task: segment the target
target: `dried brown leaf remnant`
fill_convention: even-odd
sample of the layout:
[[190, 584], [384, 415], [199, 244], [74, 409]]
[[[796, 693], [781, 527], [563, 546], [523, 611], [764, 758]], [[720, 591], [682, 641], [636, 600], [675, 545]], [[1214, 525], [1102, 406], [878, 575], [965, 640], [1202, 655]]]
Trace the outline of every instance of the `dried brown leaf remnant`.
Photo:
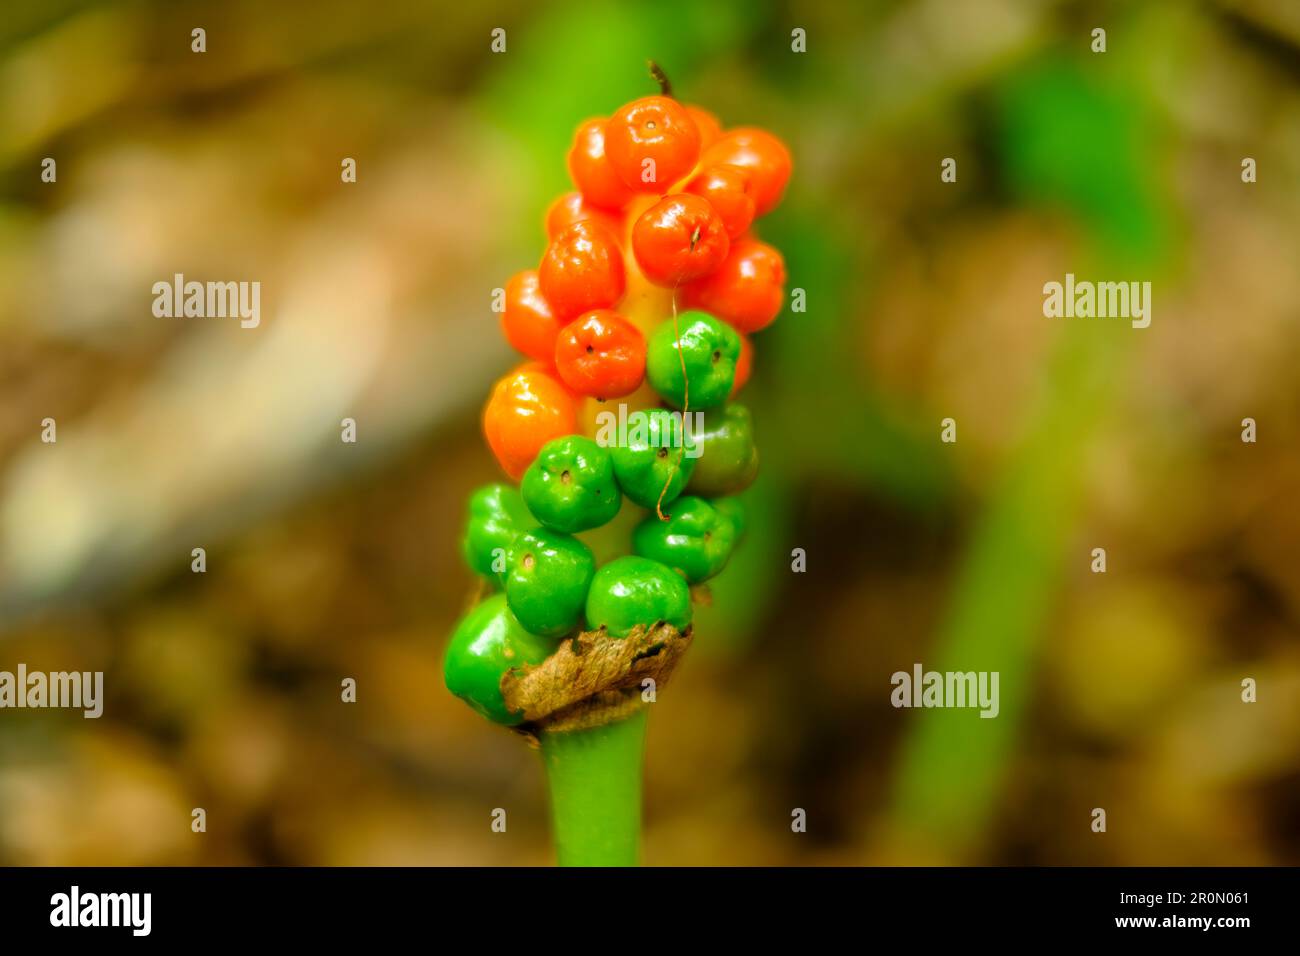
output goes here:
[[584, 632], [566, 641], [541, 665], [512, 668], [502, 677], [501, 688], [507, 708], [521, 712], [531, 726], [523, 729], [573, 730], [598, 726], [629, 715], [641, 706], [642, 681], [651, 678], [657, 691], [663, 687], [693, 638], [691, 629], [682, 632], [663, 622], [649, 628], [637, 628], [624, 638], [614, 638], [602, 630]]

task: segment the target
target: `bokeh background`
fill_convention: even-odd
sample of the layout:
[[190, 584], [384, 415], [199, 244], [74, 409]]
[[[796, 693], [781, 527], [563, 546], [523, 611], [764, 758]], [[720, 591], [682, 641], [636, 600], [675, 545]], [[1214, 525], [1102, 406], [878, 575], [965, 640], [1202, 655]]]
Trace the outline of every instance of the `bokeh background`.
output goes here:
[[[476, 420], [492, 381], [513, 363], [489, 308], [491, 290], [541, 256], [543, 209], [567, 184], [564, 156], [575, 124], [653, 90], [644, 61], [659, 60], [681, 94], [734, 124], [764, 124], [791, 144], [797, 171], [783, 206], [761, 225], [809, 303], [757, 337], [753, 405], [765, 472], [748, 494], [753, 530], [698, 617], [696, 646], [653, 710], [647, 754], [645, 862], [652, 864], [1271, 864], [1300, 862], [1300, 268], [1300, 6], [1283, 0], [1081, 3], [1025, 0], [859, 3], [422, 3], [7, 0], [0, 14], [0, 668], [105, 670], [106, 714], [0, 710], [0, 862], [15, 864], [533, 864], [550, 862], [540, 761], [519, 739], [482, 721], [442, 688], [440, 651], [475, 588], [457, 553], [465, 496], [497, 475]], [[1000, 671], [1001, 716], [891, 708], [889, 674], [920, 661], [928, 668]], [[262, 282], [262, 324], [153, 318], [151, 285], [174, 275]], [[1064, 277], [1153, 281], [1153, 325], [1042, 317], [1042, 284]], [[339, 442], [341, 417], [357, 419], [359, 443]], [[1109, 572], [1090, 574], [1092, 548], [1107, 548]], [[341, 158], [357, 159], [359, 182], [340, 183]], [[508, 833], [490, 832], [492, 808], [508, 808]], [[58, 184], [39, 181], [43, 157], [57, 158]], [[942, 158], [958, 159], [958, 182], [940, 183]], [[190, 808], [206, 808], [208, 832], [191, 833]], [[1089, 51], [1093, 27], [1108, 29], [1108, 52]], [[58, 444], [40, 443], [43, 418], [57, 419]], [[342, 678], [358, 680], [358, 702], [340, 703]], [[207, 54], [190, 53], [193, 27], [207, 29]], [[1241, 182], [1242, 157], [1258, 160], [1258, 183]], [[938, 441], [944, 417], [958, 421], [956, 444]], [[1258, 443], [1241, 443], [1242, 418], [1258, 421]], [[507, 53], [489, 52], [494, 27], [507, 29]], [[190, 549], [202, 546], [209, 570], [191, 574]], [[794, 807], [808, 811], [808, 833], [790, 832]], [[792, 28], [807, 30], [807, 53], [790, 52]], [[1244, 677], [1258, 681], [1258, 703], [1240, 701]], [[1092, 833], [1092, 808], [1107, 809], [1108, 832]], [[808, 552], [807, 573], [790, 572], [794, 547]]]

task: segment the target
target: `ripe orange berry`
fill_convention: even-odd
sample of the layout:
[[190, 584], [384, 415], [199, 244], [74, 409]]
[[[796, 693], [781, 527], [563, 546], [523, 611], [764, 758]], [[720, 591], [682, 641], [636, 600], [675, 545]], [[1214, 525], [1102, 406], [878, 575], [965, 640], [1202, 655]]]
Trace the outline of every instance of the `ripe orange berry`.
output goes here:
[[569, 323], [556, 339], [555, 364], [560, 379], [577, 394], [603, 399], [624, 397], [635, 391], [643, 381], [646, 362], [646, 341], [640, 330], [624, 317], [611, 310], [592, 310]]
[[686, 308], [700, 309], [726, 321], [739, 332], [748, 333], [758, 331], [772, 322], [781, 310], [784, 297], [785, 268], [782, 256], [775, 248], [753, 238], [744, 238], [733, 244], [729, 255], [717, 271], [682, 288], [682, 297]]
[[502, 331], [511, 346], [523, 354], [548, 364], [553, 359], [555, 339], [563, 325], [553, 316], [549, 306], [539, 289], [537, 270], [525, 270], [512, 277], [505, 286], [505, 306], [501, 318]]
[[699, 158], [701, 145], [699, 130], [684, 107], [668, 96], [648, 96], [627, 104], [614, 113], [605, 127], [605, 149], [609, 162], [624, 184], [638, 192], [663, 193], [691, 171]]
[[732, 390], [729, 397], [733, 398], [747, 382], [752, 372], [753, 352], [753, 346], [749, 337], [744, 334], [740, 334], [741, 345], [739, 358], [737, 359]]
[[624, 184], [610, 164], [605, 147], [605, 132], [606, 120], [599, 118], [585, 120], [577, 129], [574, 142], [568, 155], [568, 166], [572, 180], [586, 201], [597, 207], [609, 209], [619, 209], [632, 198], [633, 191]]
[[685, 192], [700, 196], [709, 201], [720, 217], [730, 239], [739, 238], [748, 230], [755, 216], [755, 203], [749, 192], [749, 175], [746, 169], [735, 165], [719, 164], [706, 167], [683, 188]]
[[675, 194], [662, 199], [639, 217], [632, 228], [632, 249], [637, 262], [646, 278], [655, 284], [671, 287], [705, 276], [717, 269], [726, 258], [730, 245], [723, 222], [711, 204], [699, 196], [688, 194]]
[[543, 445], [553, 439], [574, 433], [576, 429], [576, 399], [562, 384], [535, 364], [528, 364], [511, 372], [497, 382], [483, 413], [483, 430], [488, 443], [501, 466], [511, 478], [518, 480], [528, 468]]
[[792, 159], [788, 150], [778, 138], [764, 130], [756, 128], [737, 128], [726, 133], [704, 152], [702, 159], [703, 165], [728, 164], [740, 166], [750, 171], [750, 194], [755, 201], [757, 215], [764, 215], [779, 203], [792, 171]]
[[695, 123], [701, 139], [701, 148], [706, 148], [718, 139], [722, 134], [721, 124], [714, 114], [698, 106], [692, 105], [686, 105], [685, 110]]
[[622, 252], [615, 238], [604, 228], [592, 221], [588, 220], [575, 223], [567, 227], [552, 240], [539, 267], [539, 288], [557, 318], [565, 322], [580, 314], [591, 310], [616, 306], [623, 295], [625, 287], [625, 272]]
[[559, 196], [549, 207], [545, 217], [545, 228], [548, 239], [553, 239], [568, 226], [581, 221], [592, 221], [605, 228], [616, 238], [622, 233], [622, 219], [617, 215], [593, 205], [586, 201], [580, 192], [574, 191]]

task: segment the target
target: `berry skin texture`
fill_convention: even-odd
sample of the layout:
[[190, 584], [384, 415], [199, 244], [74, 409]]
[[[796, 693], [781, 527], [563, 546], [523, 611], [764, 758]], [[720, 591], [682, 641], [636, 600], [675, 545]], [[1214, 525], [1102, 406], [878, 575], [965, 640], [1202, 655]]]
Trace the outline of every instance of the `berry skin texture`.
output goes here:
[[605, 151], [611, 165], [624, 184], [636, 192], [663, 193], [693, 170], [701, 149], [700, 133], [686, 109], [674, 100], [664, 96], [648, 96], [626, 104], [612, 115], [605, 127]]
[[523, 721], [523, 713], [512, 713], [506, 707], [500, 687], [502, 677], [513, 667], [541, 664], [552, 650], [551, 643], [526, 631], [507, 607], [505, 596], [499, 594], [487, 598], [468, 613], [458, 624], [445, 653], [443, 670], [446, 685], [452, 693], [466, 701], [472, 709], [488, 719], [500, 724], [515, 725]]
[[558, 375], [567, 386], [578, 394], [600, 399], [619, 398], [630, 394], [639, 388], [644, 378], [646, 361], [646, 341], [640, 330], [628, 320], [612, 310], [601, 309], [588, 312], [569, 323], [556, 339], [553, 357]]
[[701, 159], [703, 165], [730, 164], [746, 168], [750, 173], [750, 193], [755, 202], [757, 215], [761, 216], [772, 210], [781, 200], [792, 171], [792, 158], [787, 148], [777, 137], [762, 129], [745, 127], [734, 129], [724, 134], [705, 151]]
[[474, 571], [495, 584], [503, 584], [505, 575], [505, 555], [515, 536], [521, 531], [533, 526], [533, 518], [518, 490], [510, 486], [498, 483], [483, 486], [476, 490], [469, 500], [468, 519], [462, 543], [462, 550], [468, 564]]
[[549, 305], [541, 294], [536, 270], [525, 270], [512, 277], [505, 286], [505, 307], [501, 317], [502, 331], [511, 346], [528, 357], [547, 363], [553, 359], [555, 341], [562, 325], [553, 315]]
[[590, 548], [571, 535], [539, 528], [520, 533], [514, 540], [507, 554], [506, 599], [512, 612], [527, 631], [545, 637], [559, 637], [573, 630], [580, 622], [587, 594], [595, 572], [595, 560]]
[[609, 635], [618, 638], [627, 637], [639, 624], [649, 628], [662, 620], [681, 631], [688, 627], [692, 618], [689, 587], [683, 577], [659, 562], [637, 556], [626, 556], [614, 560], [600, 568], [592, 582], [586, 604], [587, 626], [593, 630], [604, 627]]
[[759, 459], [753, 436], [752, 416], [748, 408], [742, 404], [733, 402], [720, 409], [705, 412], [703, 430], [694, 437], [700, 444], [699, 456], [686, 489], [690, 494], [711, 497], [735, 494], [747, 487], [757, 475]]
[[671, 287], [708, 275], [717, 269], [727, 257], [730, 245], [726, 229], [720, 216], [708, 200], [692, 194], [675, 194], [662, 199], [637, 219], [632, 230], [632, 249], [637, 262], [646, 278], [657, 285]]
[[547, 441], [576, 432], [576, 402], [574, 396], [558, 381], [537, 366], [527, 365], [503, 377], [495, 386], [483, 414], [483, 430], [489, 445], [501, 466], [512, 479], [518, 480]]
[[573, 435], [548, 442], [525, 473], [521, 483], [522, 501], [535, 519], [551, 530], [572, 534], [605, 525], [616, 516], [621, 506], [621, 497], [609, 451], [585, 436]]
[[568, 155], [568, 166], [573, 182], [586, 201], [596, 207], [613, 210], [621, 209], [632, 197], [634, 193], [620, 178], [612, 166], [606, 153], [605, 140], [606, 119], [595, 118], [584, 121], [577, 129], [574, 142]]
[[749, 194], [749, 173], [741, 166], [719, 164], [707, 167], [691, 179], [684, 188], [684, 192], [705, 198], [713, 207], [722, 221], [728, 237], [733, 240], [743, 236], [753, 222], [756, 212], [754, 200]]
[[770, 324], [780, 312], [784, 302], [785, 265], [781, 254], [770, 245], [751, 238], [744, 238], [733, 244], [729, 255], [717, 271], [682, 288], [682, 300], [688, 307], [704, 310], [725, 320], [740, 332], [756, 332]]
[[593, 309], [613, 308], [622, 297], [625, 289], [625, 273], [622, 253], [613, 235], [591, 220], [573, 223], [556, 236], [549, 245], [538, 270], [540, 291], [558, 319], [564, 322]]
[[725, 566], [732, 553], [736, 536], [736, 527], [731, 518], [716, 510], [709, 502], [697, 497], [685, 496], [674, 502], [669, 520], [663, 521], [652, 515], [635, 529], [632, 540], [634, 553], [658, 561], [683, 575], [690, 584], [698, 584], [718, 574]]
[[[736, 366], [740, 353], [740, 337], [733, 328], [703, 312], [691, 311], [680, 314], [676, 324], [680, 331], [679, 340], [672, 320], [661, 323], [649, 340], [647, 356], [647, 379], [665, 401], [678, 408], [686, 407], [688, 398], [690, 409], [701, 410], [712, 408], [725, 402], [733, 387]], [[683, 363], [686, 375], [683, 380]]]
[[545, 229], [548, 240], [553, 239], [568, 226], [580, 221], [593, 221], [616, 237], [622, 233], [622, 221], [618, 215], [595, 206], [585, 200], [580, 192], [575, 191], [561, 195], [549, 207], [545, 216]]
[[693, 436], [683, 435], [682, 415], [662, 409], [654, 409], [629, 419], [625, 444], [612, 443], [610, 450], [616, 477], [624, 494], [638, 506], [655, 509], [662, 493], [665, 508], [683, 491], [695, 467]]

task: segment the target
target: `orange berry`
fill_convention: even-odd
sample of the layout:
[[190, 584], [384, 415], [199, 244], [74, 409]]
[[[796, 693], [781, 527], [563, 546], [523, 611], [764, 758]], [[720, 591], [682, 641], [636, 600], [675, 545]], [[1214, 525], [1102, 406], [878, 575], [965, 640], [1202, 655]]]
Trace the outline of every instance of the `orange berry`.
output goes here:
[[690, 194], [675, 194], [662, 199], [637, 219], [632, 230], [632, 249], [638, 265], [647, 279], [661, 286], [674, 287], [683, 282], [688, 282], [713, 272], [725, 260], [730, 245], [723, 222], [713, 206], [706, 199]]
[[585, 120], [577, 129], [574, 142], [568, 155], [568, 166], [572, 180], [586, 201], [597, 207], [609, 209], [621, 209], [632, 197], [633, 191], [624, 184], [610, 164], [605, 148], [605, 132], [606, 120], [599, 118]]
[[783, 304], [786, 273], [782, 256], [775, 248], [752, 238], [744, 238], [733, 244], [729, 256], [715, 272], [682, 288], [682, 298], [687, 308], [700, 309], [726, 321], [739, 332], [750, 333], [762, 329], [776, 318]]
[[778, 204], [783, 194], [792, 171], [792, 157], [781, 140], [764, 130], [756, 128], [737, 128], [726, 133], [705, 151], [701, 161], [704, 165], [729, 164], [743, 167], [750, 171], [750, 193], [755, 203], [757, 216], [764, 215]]
[[580, 221], [592, 221], [606, 229], [616, 238], [622, 231], [622, 219], [617, 215], [593, 205], [586, 201], [580, 192], [574, 191], [559, 196], [549, 207], [545, 217], [545, 228], [548, 239], [553, 239], [568, 226]]
[[565, 322], [580, 314], [591, 310], [616, 306], [623, 295], [625, 287], [625, 271], [622, 251], [613, 235], [595, 222], [588, 220], [575, 223], [567, 227], [552, 240], [539, 267], [539, 288], [557, 318]]
[[692, 105], [686, 105], [685, 110], [694, 122], [700, 134], [701, 148], [706, 148], [718, 139], [722, 134], [721, 124], [714, 114], [698, 106]]
[[501, 466], [512, 479], [518, 480], [531, 464], [543, 445], [556, 438], [576, 432], [576, 402], [574, 396], [556, 379], [535, 364], [528, 364], [511, 372], [496, 383], [483, 414], [483, 430], [488, 443]]
[[543, 362], [551, 362], [554, 352], [554, 343], [562, 325], [553, 315], [548, 304], [540, 292], [537, 270], [525, 270], [512, 277], [505, 286], [505, 307], [501, 317], [502, 332], [512, 347], [523, 354]]
[[605, 127], [605, 148], [609, 162], [624, 184], [636, 192], [663, 193], [693, 170], [700, 154], [700, 133], [686, 109], [674, 100], [664, 96], [650, 96], [628, 103], [613, 114]]
[[646, 362], [646, 341], [639, 329], [618, 313], [610, 310], [593, 310], [576, 319], [563, 329], [556, 342], [555, 359], [556, 369], [563, 382], [577, 394], [602, 399], [623, 397], [635, 391], [643, 381]]
[[725, 164], [707, 166], [684, 187], [685, 192], [703, 197], [714, 207], [722, 221], [730, 240], [738, 238], [748, 230], [755, 216], [755, 203], [749, 192], [749, 173], [742, 167]]

